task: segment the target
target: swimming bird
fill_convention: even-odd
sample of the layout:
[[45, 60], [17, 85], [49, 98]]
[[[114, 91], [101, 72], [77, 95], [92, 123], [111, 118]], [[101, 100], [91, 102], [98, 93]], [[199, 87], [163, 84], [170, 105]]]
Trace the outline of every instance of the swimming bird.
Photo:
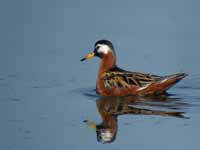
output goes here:
[[99, 57], [101, 60], [99, 64], [99, 68], [96, 81], [96, 92], [101, 95], [104, 96], [120, 96], [135, 95], [139, 95], [143, 96], [145, 95], [160, 94], [164, 93], [172, 86], [188, 75], [184, 73], [179, 73], [171, 75], [163, 76], [156, 75], [137, 72], [127, 71], [122, 69], [117, 66], [116, 61], [116, 56], [114, 47], [112, 43], [108, 40], [100, 40], [95, 43], [94, 47], [94, 51], [90, 53], [80, 60], [83, 61], [89, 59], [95, 56]]

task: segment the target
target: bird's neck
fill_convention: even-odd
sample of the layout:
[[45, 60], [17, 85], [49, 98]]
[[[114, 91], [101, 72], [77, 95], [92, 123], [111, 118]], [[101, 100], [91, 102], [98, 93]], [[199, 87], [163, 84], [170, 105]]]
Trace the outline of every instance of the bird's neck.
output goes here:
[[111, 53], [109, 53], [103, 57], [99, 65], [99, 70], [98, 75], [102, 75], [103, 73], [107, 71], [111, 68], [116, 65], [116, 60], [113, 54]]

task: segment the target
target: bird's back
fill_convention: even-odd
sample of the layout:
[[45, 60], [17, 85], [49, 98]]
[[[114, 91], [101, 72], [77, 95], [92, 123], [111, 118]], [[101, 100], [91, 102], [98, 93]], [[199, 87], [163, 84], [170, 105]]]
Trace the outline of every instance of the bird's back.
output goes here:
[[168, 89], [173, 85], [182, 79], [187, 75], [183, 73], [182, 73], [166, 76], [160, 76], [136, 72], [132, 72], [124, 70], [121, 69], [115, 66], [103, 73], [103, 75], [101, 79], [101, 83], [100, 89], [96, 89], [98, 90], [96, 91], [102, 95], [109, 96], [114, 96], [135, 95], [140, 95], [155, 94], [164, 92]]

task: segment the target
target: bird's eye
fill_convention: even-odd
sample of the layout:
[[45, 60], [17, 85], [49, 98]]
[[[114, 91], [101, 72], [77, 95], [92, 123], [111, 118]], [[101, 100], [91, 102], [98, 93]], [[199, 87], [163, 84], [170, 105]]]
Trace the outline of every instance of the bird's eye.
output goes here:
[[99, 49], [100, 46], [96, 46], [96, 49]]

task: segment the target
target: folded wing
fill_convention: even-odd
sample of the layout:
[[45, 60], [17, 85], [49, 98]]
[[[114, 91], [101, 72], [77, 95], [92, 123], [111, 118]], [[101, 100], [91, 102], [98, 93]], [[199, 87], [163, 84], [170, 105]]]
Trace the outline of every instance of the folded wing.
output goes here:
[[145, 86], [157, 81], [159, 81], [163, 78], [162, 77], [155, 75], [147, 74], [136, 72], [131, 72], [119, 69], [120, 68], [116, 68], [116, 69], [113, 70], [113, 69], [106, 72], [104, 74], [103, 78], [105, 87], [110, 88], [114, 87], [117, 88], [129, 88], [133, 86], [140, 87], [145, 87]]

